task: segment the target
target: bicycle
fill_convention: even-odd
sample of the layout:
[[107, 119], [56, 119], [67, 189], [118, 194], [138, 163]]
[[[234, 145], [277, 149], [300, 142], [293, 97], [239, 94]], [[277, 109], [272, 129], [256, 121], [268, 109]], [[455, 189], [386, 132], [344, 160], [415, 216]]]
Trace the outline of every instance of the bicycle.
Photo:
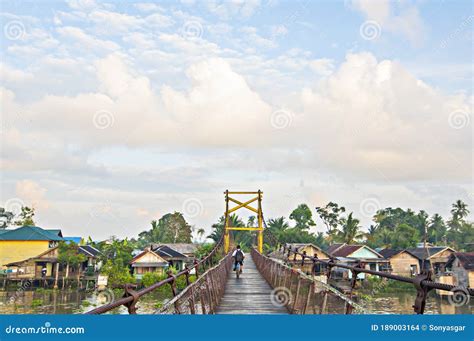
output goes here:
[[242, 271], [240, 263], [237, 263], [235, 267], [236, 276], [237, 280], [239, 278], [241, 273], [242, 273]]

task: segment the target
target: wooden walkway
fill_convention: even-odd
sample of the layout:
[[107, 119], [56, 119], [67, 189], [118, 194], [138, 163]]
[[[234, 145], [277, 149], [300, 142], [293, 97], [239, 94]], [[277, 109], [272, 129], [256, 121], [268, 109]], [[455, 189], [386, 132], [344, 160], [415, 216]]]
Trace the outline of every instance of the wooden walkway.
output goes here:
[[287, 308], [276, 306], [271, 302], [271, 295], [272, 289], [265, 279], [261, 276], [249, 254], [247, 254], [244, 263], [243, 272], [238, 280], [236, 277], [235, 272], [231, 272], [227, 281], [224, 294], [219, 306], [216, 311], [216, 314], [288, 314]]

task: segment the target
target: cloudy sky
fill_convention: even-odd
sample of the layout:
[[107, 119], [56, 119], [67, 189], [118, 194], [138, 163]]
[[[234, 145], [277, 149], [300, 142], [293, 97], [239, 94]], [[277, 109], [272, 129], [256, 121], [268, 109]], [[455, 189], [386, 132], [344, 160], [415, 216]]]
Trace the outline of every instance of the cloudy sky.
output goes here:
[[[112, 235], [132, 237], [149, 226], [149, 221], [171, 211], [183, 211], [190, 224], [207, 229], [224, 211], [223, 190], [263, 190], [265, 217], [286, 216], [302, 201], [313, 208], [334, 200], [353, 211], [367, 229], [374, 210], [386, 206], [421, 209], [448, 217], [451, 203], [458, 199], [473, 205], [472, 28], [474, 17], [470, 1], [293, 1], [271, 0], [234, 1], [97, 2], [93, 0], [49, 1], [1, 1], [2, 38], [0, 67], [1, 79], [1, 203], [15, 212], [22, 205], [35, 206], [37, 226], [62, 229], [65, 235], [88, 236], [99, 239]], [[314, 230], [325, 230], [321, 224]]]

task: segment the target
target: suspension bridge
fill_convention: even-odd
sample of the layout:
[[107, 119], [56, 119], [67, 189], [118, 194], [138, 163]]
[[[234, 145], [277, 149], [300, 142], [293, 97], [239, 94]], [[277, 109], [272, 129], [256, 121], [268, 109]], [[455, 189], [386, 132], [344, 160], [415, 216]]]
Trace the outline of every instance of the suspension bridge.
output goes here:
[[[340, 263], [335, 259], [323, 260], [291, 248], [290, 244], [281, 246], [266, 225], [262, 208], [262, 191], [252, 192], [225, 192], [225, 227], [220, 239], [206, 257], [194, 260], [194, 264], [174, 275], [170, 270], [166, 279], [137, 291], [134, 284], [125, 285], [123, 297], [107, 304], [93, 309], [85, 314], [103, 314], [122, 306], [126, 307], [129, 314], [136, 314], [140, 298], [164, 286], [170, 286], [172, 297], [155, 313], [160, 314], [357, 314], [371, 313], [358, 303], [354, 290], [358, 273], [364, 273], [396, 281], [413, 284], [416, 290], [413, 307], [415, 313], [423, 315], [429, 292], [434, 289], [452, 292], [454, 296], [474, 296], [474, 289], [457, 287], [450, 285], [434, 282], [431, 271], [423, 271], [415, 277], [404, 277], [384, 272], [370, 270], [361, 262], [353, 266]], [[232, 269], [232, 231], [249, 231], [257, 233], [256, 245], [245, 258], [243, 275], [237, 279]], [[230, 214], [240, 209], [247, 209], [257, 214], [257, 227], [241, 227], [231, 226]], [[264, 255], [264, 245], [273, 250], [277, 249], [295, 262], [300, 261], [302, 266], [309, 260], [312, 264], [310, 275], [277, 259]], [[342, 290], [329, 284], [334, 268], [342, 268], [353, 272], [349, 290]], [[322, 281], [314, 275], [318, 264], [325, 264], [327, 281]], [[185, 288], [177, 288], [177, 280], [185, 277]], [[240, 195], [253, 196], [245, 201], [235, 198]], [[237, 205], [230, 208], [231, 203]]]

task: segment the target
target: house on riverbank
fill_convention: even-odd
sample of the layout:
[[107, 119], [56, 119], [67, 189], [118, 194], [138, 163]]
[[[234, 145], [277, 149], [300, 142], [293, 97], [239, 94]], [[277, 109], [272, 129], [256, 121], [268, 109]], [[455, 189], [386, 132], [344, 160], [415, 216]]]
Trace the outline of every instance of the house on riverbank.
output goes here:
[[137, 255], [130, 261], [130, 265], [132, 269], [132, 273], [135, 278], [141, 280], [144, 274], [151, 272], [154, 272], [160, 275], [164, 274], [167, 267], [169, 266], [167, 261], [158, 254], [148, 248], [143, 251]]
[[418, 258], [419, 262], [419, 270], [432, 270], [434, 274], [440, 274], [446, 272], [446, 265], [449, 259], [456, 251], [450, 247], [444, 246], [426, 246], [428, 247], [424, 247], [410, 248], [405, 250], [417, 258]]
[[[326, 265], [321, 263], [313, 264], [312, 259], [306, 258], [304, 264], [301, 264], [302, 258], [299, 254], [292, 253], [291, 252], [289, 256], [287, 252], [284, 253], [282, 250], [277, 250], [272, 252], [269, 256], [273, 258], [279, 259], [292, 266], [297, 268], [308, 274], [311, 274], [313, 270], [313, 265], [315, 266], [314, 273], [318, 275], [326, 272]], [[291, 248], [291, 250], [302, 254], [305, 253], [309, 257], [316, 257], [319, 259], [327, 261], [330, 259], [330, 255], [317, 246], [311, 243], [287, 243], [286, 246]]]
[[451, 272], [454, 278], [454, 285], [473, 288], [474, 286], [474, 252], [456, 252], [451, 255], [446, 265], [446, 266]]
[[56, 247], [60, 241], [64, 241], [64, 240], [61, 230], [55, 229], [49, 230], [34, 226], [24, 226], [15, 229], [7, 230], [1, 230], [0, 237], [0, 269], [6, 270], [7, 266], [5, 265], [15, 262], [20, 262], [30, 258], [35, 257], [43, 253]]
[[391, 249], [387, 248], [380, 251], [379, 252], [384, 258], [388, 260], [390, 265], [389, 270], [392, 274], [411, 277], [417, 275], [419, 272], [419, 259], [412, 254], [406, 250], [399, 250]]
[[[56, 246], [37, 255], [23, 260], [9, 263], [5, 265], [8, 270], [7, 275], [7, 279], [36, 279], [53, 280], [57, 283], [58, 279], [66, 276], [66, 266], [58, 261], [59, 251], [59, 247]], [[84, 262], [75, 267], [69, 267], [67, 275], [68, 278], [82, 278], [88, 276], [94, 276], [98, 269], [98, 258], [101, 252], [91, 245], [78, 246], [77, 253], [82, 254], [87, 258]]]

